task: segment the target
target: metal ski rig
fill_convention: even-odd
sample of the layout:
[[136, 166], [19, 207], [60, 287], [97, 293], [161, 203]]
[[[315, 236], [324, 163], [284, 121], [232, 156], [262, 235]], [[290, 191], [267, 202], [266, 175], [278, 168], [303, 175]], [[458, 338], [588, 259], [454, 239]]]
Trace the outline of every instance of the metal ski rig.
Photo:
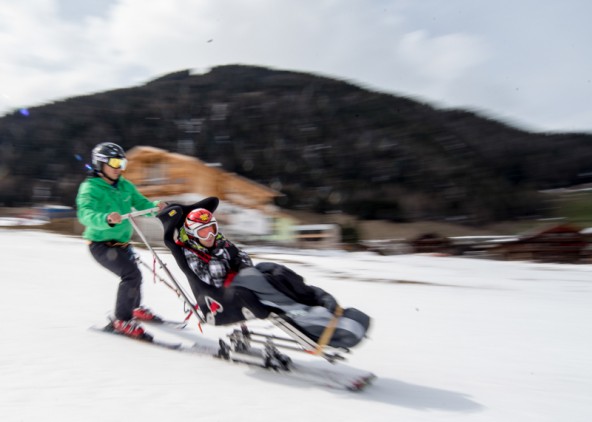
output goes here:
[[[330, 337], [318, 343], [308, 337], [279, 315], [271, 314], [268, 320], [288, 335], [289, 338], [250, 331], [244, 323], [228, 335], [230, 345], [223, 339], [219, 339], [219, 348], [217, 356], [223, 359], [253, 364], [273, 369], [289, 371], [291, 366], [291, 359], [279, 351], [281, 349], [297, 351], [319, 356], [331, 363], [345, 360], [341, 353], [348, 353], [349, 349], [335, 349], [327, 345], [334, 327], [328, 327], [326, 334]], [[134, 212], [124, 215], [124, 219], [129, 219], [140, 238], [152, 254], [155, 260], [164, 271], [173, 284], [176, 291], [200, 322], [205, 323], [205, 319], [198, 309], [148, 242], [145, 236], [135, 222], [134, 217], [155, 212], [158, 207], [147, 210]], [[251, 343], [263, 344], [263, 349], [258, 349], [251, 348]], [[338, 307], [333, 323], [339, 318], [341, 309]]]
[[[228, 360], [259, 365], [271, 369], [288, 371], [292, 369], [291, 357], [279, 351], [296, 351], [319, 356], [331, 363], [346, 360], [339, 352], [349, 353], [349, 349], [322, 348], [319, 354], [319, 344], [307, 337], [278, 315], [272, 314], [268, 319], [277, 327], [287, 333], [290, 337], [282, 337], [270, 334], [250, 331], [244, 323], [228, 335], [229, 344], [220, 338], [218, 357]], [[253, 348], [252, 344], [262, 345], [264, 348]]]
[[122, 215], [122, 220], [131, 219], [133, 219], [133, 217], [146, 215], [148, 214], [155, 213], [159, 211], [159, 207], [155, 207], [144, 210], [136, 211], [135, 211]]
[[[341, 349], [336, 349], [329, 346], [318, 343], [308, 337], [279, 315], [271, 315], [270, 321], [277, 327], [291, 337], [288, 339], [284, 339], [276, 338], [276, 339], [288, 342], [285, 347], [295, 350], [300, 350], [312, 355], [317, 355], [332, 363], [345, 360], [345, 357], [340, 353], [349, 353], [349, 349], [339, 348]], [[294, 343], [298, 347], [293, 347]]]
[[124, 213], [121, 217], [122, 220], [133, 219], [134, 217], [138, 217], [142, 215], [157, 213], [159, 209], [158, 207], [155, 207], [151, 208], [146, 209], [148, 210], [133, 211], [129, 213], [125, 214]]
[[[376, 377], [373, 373], [343, 365], [330, 365], [338, 361], [344, 360], [340, 353], [350, 351], [346, 349], [334, 349], [321, 342], [317, 343], [300, 332], [280, 315], [272, 314], [268, 320], [287, 334], [288, 338], [250, 331], [245, 324], [228, 335], [229, 342], [219, 338], [218, 343], [198, 335], [191, 344], [186, 344], [187, 332], [183, 333], [187, 321], [170, 321], [164, 320], [148, 322], [144, 321], [148, 326], [147, 336], [133, 340], [182, 352], [206, 356], [213, 356], [222, 360], [265, 369], [280, 376], [301, 380], [333, 388], [360, 391], [373, 382]], [[173, 288], [201, 323], [206, 321], [203, 315], [177, 281], [148, 242], [134, 220], [135, 216], [156, 212], [157, 208], [131, 213], [123, 217], [129, 218], [134, 228], [150, 252], [171, 281]], [[280, 349], [298, 351], [322, 357], [327, 361], [305, 362], [292, 358], [280, 352]], [[169, 334], [175, 332], [181, 335], [179, 342], [161, 339], [157, 327]], [[115, 333], [108, 324], [107, 326], [91, 327], [92, 330], [107, 333]], [[330, 337], [332, 329], [328, 328], [322, 337]], [[335, 318], [339, 318], [336, 312]]]
[[[376, 377], [373, 373], [345, 365], [332, 365], [324, 361], [304, 361], [281, 354], [274, 344], [278, 337], [261, 334], [261, 340], [255, 339], [260, 334], [249, 332], [245, 326], [229, 335], [231, 345], [221, 339], [219, 344], [203, 337], [197, 337], [195, 343], [188, 344], [183, 324], [176, 321], [142, 321], [147, 329], [148, 336], [140, 338], [132, 338], [121, 334], [115, 333], [110, 325], [106, 326], [101, 325], [90, 327], [93, 331], [112, 334], [118, 337], [171, 350], [178, 352], [217, 358], [222, 361], [266, 370], [275, 375], [335, 389], [344, 389], [352, 391], [361, 391], [373, 382]], [[273, 344], [266, 344], [265, 337], [273, 337]], [[179, 333], [179, 341], [173, 340], [171, 336]], [[263, 347], [251, 343], [262, 342]]]
[[[188, 305], [189, 309], [196, 317], [200, 323], [206, 323], [205, 319], [194, 303], [191, 300], [188, 295], [177, 281], [168, 268], [149, 243], [141, 230], [140, 230], [133, 217], [136, 216], [148, 214], [154, 212], [155, 208], [150, 209], [127, 214], [123, 216], [124, 219], [129, 218], [132, 225], [137, 234], [138, 234], [143, 242], [152, 254], [154, 258], [158, 263], [160, 267], [170, 279], [178, 293], [182, 298], [186, 305]], [[158, 207], [156, 207], [156, 211], [158, 211]]]
[[[228, 335], [229, 343], [219, 339], [219, 350], [216, 357], [233, 362], [255, 366], [264, 368], [288, 377], [304, 380], [333, 388], [344, 389], [352, 391], [361, 391], [373, 382], [376, 377], [373, 373], [341, 365], [332, 366], [312, 365], [291, 358], [287, 355], [280, 352], [280, 349], [285, 349], [308, 352], [297, 339], [281, 337], [249, 331], [245, 324]], [[325, 353], [324, 358], [333, 364], [337, 360], [343, 359], [340, 355]], [[264, 346], [262, 347], [253, 346], [253, 342]]]
[[225, 360], [259, 366], [268, 369], [272, 369], [278, 371], [290, 371], [291, 367], [291, 359], [286, 355], [281, 353], [274, 343], [270, 340], [265, 342], [259, 342], [264, 345], [263, 349], [250, 347], [253, 341], [251, 331], [250, 333], [244, 324], [239, 328], [228, 335], [230, 345], [222, 339], [219, 340], [219, 348], [217, 357]]

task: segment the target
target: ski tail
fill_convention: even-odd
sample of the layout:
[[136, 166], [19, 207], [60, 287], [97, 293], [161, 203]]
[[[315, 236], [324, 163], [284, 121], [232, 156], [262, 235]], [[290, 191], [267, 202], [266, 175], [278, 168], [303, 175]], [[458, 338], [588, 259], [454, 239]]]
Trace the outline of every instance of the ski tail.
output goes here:
[[170, 349], [177, 350], [182, 347], [182, 343], [176, 343], [164, 341], [157, 339], [150, 333], [145, 331], [142, 336], [138, 337], [132, 337], [119, 332], [114, 329], [113, 325], [113, 321], [109, 321], [106, 325], [102, 326], [94, 326], [90, 327], [91, 332], [92, 331], [110, 334], [136, 341], [140, 342], [149, 343]]

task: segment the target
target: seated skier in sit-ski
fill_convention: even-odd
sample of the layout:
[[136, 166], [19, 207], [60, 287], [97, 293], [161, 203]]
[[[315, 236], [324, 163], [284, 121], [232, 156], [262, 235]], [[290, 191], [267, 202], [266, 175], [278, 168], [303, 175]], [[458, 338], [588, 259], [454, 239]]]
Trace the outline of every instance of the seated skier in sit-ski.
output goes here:
[[[174, 204], [163, 210], [159, 216], [165, 228], [165, 242], [188, 279], [196, 300], [208, 323], [219, 325], [225, 325], [253, 318], [267, 318], [272, 312], [279, 315], [300, 331], [313, 340], [318, 341], [328, 325], [336, 318], [338, 305], [334, 297], [318, 287], [305, 284], [303, 278], [285, 266], [269, 262], [260, 263], [254, 266], [249, 255], [224, 237], [213, 214], [218, 205], [218, 198], [211, 197], [189, 206]], [[340, 309], [340, 313], [329, 343], [333, 347], [349, 348], [356, 345], [364, 338], [370, 323], [370, 317], [355, 308]], [[171, 229], [170, 224], [175, 224], [176, 230]]]

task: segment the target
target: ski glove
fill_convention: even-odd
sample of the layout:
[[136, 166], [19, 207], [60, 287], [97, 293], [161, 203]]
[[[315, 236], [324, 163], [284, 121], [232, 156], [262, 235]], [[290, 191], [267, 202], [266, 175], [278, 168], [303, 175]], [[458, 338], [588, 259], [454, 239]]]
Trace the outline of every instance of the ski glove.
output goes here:
[[321, 299], [322, 306], [329, 310], [332, 313], [334, 313], [336, 308], [337, 308], [337, 302], [335, 298], [331, 295], [329, 294], [325, 294]]
[[319, 288], [315, 286], [311, 286], [314, 290], [316, 299], [321, 307], [322, 306], [329, 310], [333, 314], [338, 305], [336, 299], [330, 294]]
[[238, 248], [232, 244], [227, 243], [222, 247], [218, 248], [214, 251], [214, 255], [219, 259], [225, 260], [229, 265], [231, 269], [237, 270], [241, 267], [242, 262]]

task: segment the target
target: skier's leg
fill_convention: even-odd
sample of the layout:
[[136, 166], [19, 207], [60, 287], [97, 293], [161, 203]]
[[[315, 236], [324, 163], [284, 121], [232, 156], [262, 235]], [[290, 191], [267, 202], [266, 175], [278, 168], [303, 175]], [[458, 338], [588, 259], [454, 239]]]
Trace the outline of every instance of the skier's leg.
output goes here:
[[97, 262], [107, 269], [121, 278], [118, 289], [115, 310], [115, 319], [130, 320], [133, 314], [133, 310], [139, 306], [141, 301], [141, 286], [142, 276], [135, 259], [132, 247], [130, 245], [124, 246], [110, 246], [102, 242], [93, 242], [90, 246], [91, 253]]
[[[335, 315], [324, 306], [308, 306], [297, 302], [275, 288], [257, 268], [250, 267], [240, 271], [233, 281], [232, 286], [245, 288], [253, 292], [262, 304], [283, 311], [285, 319], [316, 342]], [[367, 315], [353, 308], [346, 308], [341, 318], [337, 321], [337, 325], [329, 344], [335, 347], [353, 347], [362, 340], [368, 328], [370, 321]], [[326, 293], [319, 288], [319, 292]]]
[[271, 284], [283, 292], [291, 292], [290, 296], [294, 298], [298, 302], [310, 306], [323, 306], [333, 313], [337, 306], [337, 300], [330, 294], [318, 287], [306, 284], [303, 277], [284, 265], [271, 262], [263, 262], [258, 264], [254, 267], [272, 280]]
[[301, 310], [308, 307], [298, 303], [272, 286], [263, 274], [256, 267], [249, 267], [241, 270], [237, 276], [233, 279], [232, 286], [244, 288], [253, 292], [261, 303], [269, 307], [282, 310], [283, 312], [287, 312]]

